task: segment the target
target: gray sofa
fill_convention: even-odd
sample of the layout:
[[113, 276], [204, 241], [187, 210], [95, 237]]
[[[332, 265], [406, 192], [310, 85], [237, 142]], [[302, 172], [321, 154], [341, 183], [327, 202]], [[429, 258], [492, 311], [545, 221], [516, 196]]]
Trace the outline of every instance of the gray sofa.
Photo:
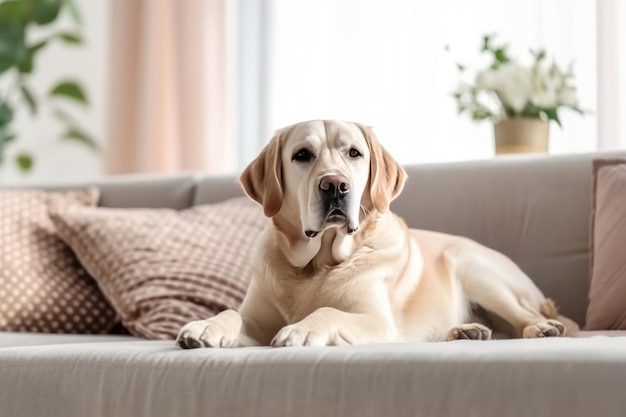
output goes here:
[[[0, 417], [57, 416], [234, 416], [440, 416], [626, 416], [626, 332], [582, 333], [576, 338], [520, 340], [470, 341], [424, 344], [390, 344], [320, 348], [262, 348], [178, 350], [171, 341], [146, 341], [131, 336], [55, 335], [0, 333]], [[476, 162], [407, 166], [408, 186], [392, 206], [411, 226], [465, 235], [509, 255], [532, 277], [544, 293], [555, 300], [563, 312], [583, 325], [587, 303], [589, 259], [588, 253], [592, 158], [600, 157], [625, 157], [626, 154], [584, 155], [537, 157], [506, 157]], [[56, 189], [98, 184], [102, 190], [101, 205], [111, 207], [159, 207], [180, 208], [214, 202], [243, 194], [233, 178], [207, 178], [195, 174], [163, 177], [121, 177], [88, 184], [43, 184], [39, 187]]]

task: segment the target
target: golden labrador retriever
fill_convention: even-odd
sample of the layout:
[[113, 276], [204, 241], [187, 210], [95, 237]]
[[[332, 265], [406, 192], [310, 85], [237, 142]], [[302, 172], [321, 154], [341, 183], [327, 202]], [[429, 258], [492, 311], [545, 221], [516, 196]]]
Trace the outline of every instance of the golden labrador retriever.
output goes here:
[[578, 330], [574, 322], [558, 314], [554, 305], [508, 257], [466, 238], [428, 231], [409, 229], [402, 220], [389, 210], [390, 202], [402, 191], [406, 177], [405, 171], [380, 144], [371, 130], [359, 124], [336, 121], [308, 121], [282, 129], [242, 173], [241, 182], [248, 195], [263, 206], [265, 215], [272, 219], [273, 226], [261, 235], [253, 261], [253, 278], [239, 312], [227, 310], [212, 318], [189, 323], [180, 330], [176, 343], [183, 348], [264, 345], [281, 346], [322, 345], [345, 345], [384, 342], [417, 342], [492, 338], [492, 331], [487, 324], [512, 337], [529, 338], [572, 335]]

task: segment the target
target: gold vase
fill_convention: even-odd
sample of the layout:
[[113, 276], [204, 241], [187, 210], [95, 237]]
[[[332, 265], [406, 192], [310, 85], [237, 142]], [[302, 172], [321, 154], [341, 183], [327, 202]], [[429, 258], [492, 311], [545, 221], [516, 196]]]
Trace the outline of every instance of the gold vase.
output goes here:
[[496, 154], [527, 153], [547, 153], [549, 141], [549, 122], [544, 120], [524, 118], [514, 118], [502, 120], [494, 125], [494, 133]]

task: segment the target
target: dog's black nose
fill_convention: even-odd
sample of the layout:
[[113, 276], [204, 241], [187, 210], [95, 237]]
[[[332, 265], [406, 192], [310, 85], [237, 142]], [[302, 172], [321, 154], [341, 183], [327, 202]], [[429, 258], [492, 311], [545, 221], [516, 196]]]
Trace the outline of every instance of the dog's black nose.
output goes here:
[[319, 184], [319, 188], [322, 193], [327, 195], [331, 197], [335, 197], [340, 199], [350, 192], [350, 185], [348, 181], [345, 177], [338, 175], [329, 175], [322, 178]]

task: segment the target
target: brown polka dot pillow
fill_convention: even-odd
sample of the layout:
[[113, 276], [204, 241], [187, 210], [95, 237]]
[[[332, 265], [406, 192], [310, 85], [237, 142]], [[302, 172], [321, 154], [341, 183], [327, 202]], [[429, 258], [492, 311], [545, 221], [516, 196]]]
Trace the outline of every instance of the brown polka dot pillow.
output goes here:
[[259, 205], [243, 197], [212, 205], [202, 205], [179, 211], [168, 209], [132, 209], [74, 208], [68, 211], [54, 213], [52, 217], [62, 238], [71, 246], [86, 269], [98, 282], [102, 290], [121, 318], [122, 323], [133, 335], [153, 339], [174, 339], [181, 326], [189, 321], [208, 318], [225, 309], [238, 308], [246, 292], [250, 276], [250, 253], [256, 238], [268, 223]]
[[97, 188], [82, 191], [62, 192], [48, 192], [36, 190], [0, 190], [0, 330], [54, 333], [107, 333], [116, 322], [115, 312], [100, 292], [96, 283], [81, 266], [72, 251], [56, 234], [56, 229], [49, 216], [49, 210], [65, 210], [72, 207], [86, 207], [95, 205], [99, 196]]

